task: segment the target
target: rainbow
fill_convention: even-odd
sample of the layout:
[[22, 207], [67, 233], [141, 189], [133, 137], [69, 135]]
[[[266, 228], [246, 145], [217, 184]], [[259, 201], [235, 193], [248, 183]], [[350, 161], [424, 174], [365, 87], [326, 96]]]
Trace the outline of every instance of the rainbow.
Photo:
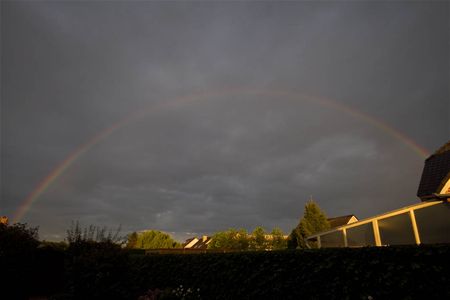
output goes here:
[[285, 99], [305, 101], [315, 103], [321, 106], [330, 108], [336, 111], [344, 113], [361, 120], [385, 132], [392, 137], [402, 142], [422, 158], [429, 156], [429, 152], [411, 139], [391, 126], [367, 114], [349, 106], [330, 99], [298, 93], [274, 90], [248, 89], [228, 89], [217, 91], [206, 91], [188, 96], [179, 97], [166, 102], [150, 106], [137, 112], [131, 114], [98, 133], [73, 151], [49, 173], [46, 177], [41, 180], [30, 194], [23, 201], [16, 211], [13, 217], [13, 223], [20, 222], [32, 206], [35, 201], [78, 159], [84, 154], [101, 141], [107, 138], [119, 129], [146, 116], [150, 113], [159, 111], [163, 109], [177, 108], [191, 103], [206, 100], [212, 97], [235, 95], [247, 95], [266, 96], [281, 97]]

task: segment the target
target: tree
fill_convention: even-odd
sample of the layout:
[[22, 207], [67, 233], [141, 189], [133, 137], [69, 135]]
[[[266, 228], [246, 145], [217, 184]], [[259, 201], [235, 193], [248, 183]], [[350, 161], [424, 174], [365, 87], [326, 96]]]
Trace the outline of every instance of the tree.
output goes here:
[[25, 256], [32, 252], [37, 248], [40, 243], [38, 240], [38, 227], [29, 227], [27, 224], [17, 223], [9, 226], [9, 225], [1, 223], [0, 226], [0, 256], [17, 255], [21, 255]]
[[250, 249], [255, 250], [264, 250], [268, 248], [268, 246], [266, 238], [266, 233], [264, 229], [264, 228], [260, 227], [256, 227], [252, 233], [250, 245]]
[[312, 199], [306, 203], [303, 217], [300, 221], [296, 228], [294, 228], [289, 236], [288, 241], [288, 248], [294, 249], [299, 247], [300, 248], [306, 248], [305, 238], [315, 233], [319, 232], [324, 231], [330, 228], [330, 225], [325, 214], [316, 203]]
[[124, 239], [119, 235], [121, 230], [121, 225], [113, 232], [110, 228], [109, 230], [106, 226], [102, 227], [93, 225], [89, 225], [89, 227], [82, 227], [77, 220], [76, 222], [71, 222], [71, 227], [66, 231], [67, 235], [66, 239], [70, 246], [71, 245], [86, 243], [101, 243], [122, 244]]
[[40, 243], [38, 240], [38, 227], [30, 227], [26, 224], [16, 223], [12, 225], [8, 225], [4, 223], [0, 223], [0, 266], [2, 274], [1, 279], [1, 299], [30, 299], [31, 293], [37, 289], [36, 281], [38, 281], [37, 276], [42, 276], [44, 272], [34, 267], [38, 265], [37, 255], [40, 250], [38, 247]]
[[128, 235], [127, 240], [126, 248], [133, 249], [131, 248], [136, 248], [138, 239], [138, 236], [136, 232], [132, 232], [132, 233]]
[[287, 245], [287, 242], [284, 236], [284, 234], [282, 230], [279, 228], [277, 227], [273, 229], [271, 233], [271, 237], [272, 237], [269, 244], [271, 249], [276, 250], [286, 249]]
[[181, 244], [177, 242], [168, 234], [160, 231], [154, 230], [149, 230], [147, 231], [141, 232], [137, 234], [137, 238], [135, 248], [146, 249], [152, 249], [173, 248], [177, 248], [181, 247]]
[[233, 228], [231, 228], [222, 232], [218, 232], [213, 235], [211, 241], [208, 246], [209, 249], [220, 249], [241, 250], [247, 250], [249, 247], [249, 240], [247, 232], [245, 229], [241, 229], [237, 230]]

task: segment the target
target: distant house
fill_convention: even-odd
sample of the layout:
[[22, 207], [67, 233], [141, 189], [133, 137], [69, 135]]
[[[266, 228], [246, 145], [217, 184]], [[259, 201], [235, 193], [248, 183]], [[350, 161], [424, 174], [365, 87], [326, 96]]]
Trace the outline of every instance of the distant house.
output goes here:
[[418, 190], [417, 195], [422, 201], [442, 199], [450, 198], [450, 141], [449, 141], [428, 158], [426, 159]]
[[183, 244], [183, 248], [186, 249], [207, 249], [208, 245], [212, 240], [211, 237], [207, 236], [203, 236], [200, 238], [194, 237], [187, 240]]
[[330, 218], [327, 219], [330, 224], [330, 228], [334, 228], [357, 222], [358, 220], [358, 218], [354, 215], [345, 215], [347, 216], [342, 216]]
[[[271, 234], [265, 234], [264, 236], [267, 241], [269, 241], [273, 240], [274, 236]], [[289, 236], [287, 235], [283, 235], [283, 239], [287, 240]], [[251, 236], [252, 235], [248, 235], [249, 239]]]

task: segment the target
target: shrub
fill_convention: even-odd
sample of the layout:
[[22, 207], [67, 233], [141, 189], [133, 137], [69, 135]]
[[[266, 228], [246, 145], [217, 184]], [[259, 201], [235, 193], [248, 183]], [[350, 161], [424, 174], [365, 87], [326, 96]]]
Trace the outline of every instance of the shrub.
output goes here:
[[37, 261], [36, 254], [39, 243], [38, 239], [38, 228], [30, 227], [25, 224], [17, 223], [10, 226], [4, 224], [0, 224], [0, 268], [3, 275], [2, 281], [2, 297], [4, 296], [8, 299], [15, 299], [28, 297], [33, 291], [35, 287], [33, 280], [36, 271], [33, 267]]
[[129, 261], [127, 252], [122, 249], [119, 245], [109, 242], [81, 241], [70, 245], [65, 254], [65, 291], [75, 299], [130, 299], [130, 285], [129, 278], [132, 271], [129, 267]]

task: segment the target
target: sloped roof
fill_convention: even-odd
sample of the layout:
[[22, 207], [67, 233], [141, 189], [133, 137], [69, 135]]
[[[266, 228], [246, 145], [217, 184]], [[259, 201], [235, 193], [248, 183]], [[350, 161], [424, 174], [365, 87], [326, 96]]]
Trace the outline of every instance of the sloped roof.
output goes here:
[[428, 200], [433, 198], [435, 193], [439, 193], [444, 186], [446, 182], [450, 179], [450, 141], [441, 147], [434, 153], [430, 157], [426, 159], [419, 186], [418, 190], [417, 195], [423, 201]]
[[208, 245], [211, 240], [211, 237], [207, 237], [207, 239], [205, 239], [207, 240], [201, 239], [195, 244], [190, 248], [194, 249], [207, 249]]
[[331, 228], [333, 228], [341, 226], [348, 224], [350, 220], [354, 217], [356, 218], [356, 216], [352, 215], [344, 215], [346, 216], [342, 216], [326, 219], [329, 221]]
[[433, 155], [435, 155], [442, 154], [442, 153], [450, 151], [450, 141], [449, 141], [437, 150], [436, 151]]
[[182, 244], [183, 249], [186, 245], [187, 245], [192, 241], [197, 238], [195, 237], [193, 237], [188, 239], [183, 243]]
[[187, 240], [182, 244], [183, 248], [186, 248], [189, 244], [195, 240], [196, 240], [193, 245], [190, 245], [189, 249], [206, 249], [212, 238], [208, 236], [203, 236], [199, 238], [195, 237], [194, 237]]

